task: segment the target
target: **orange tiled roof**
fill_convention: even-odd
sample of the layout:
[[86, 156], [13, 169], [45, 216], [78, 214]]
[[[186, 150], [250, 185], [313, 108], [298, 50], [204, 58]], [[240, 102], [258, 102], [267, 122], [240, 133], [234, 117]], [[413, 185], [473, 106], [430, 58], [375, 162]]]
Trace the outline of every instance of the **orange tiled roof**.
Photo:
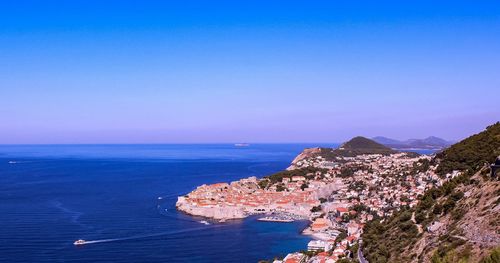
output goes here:
[[340, 207], [336, 209], [338, 212], [348, 212], [348, 209], [343, 207]]

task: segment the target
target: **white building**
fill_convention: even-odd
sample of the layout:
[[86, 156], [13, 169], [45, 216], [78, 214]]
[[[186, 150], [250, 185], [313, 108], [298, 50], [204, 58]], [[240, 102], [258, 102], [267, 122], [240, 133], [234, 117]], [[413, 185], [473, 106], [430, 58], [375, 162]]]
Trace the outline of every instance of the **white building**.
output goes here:
[[319, 250], [328, 251], [332, 248], [331, 244], [325, 241], [319, 240], [313, 240], [308, 243], [308, 250], [311, 251], [317, 251]]

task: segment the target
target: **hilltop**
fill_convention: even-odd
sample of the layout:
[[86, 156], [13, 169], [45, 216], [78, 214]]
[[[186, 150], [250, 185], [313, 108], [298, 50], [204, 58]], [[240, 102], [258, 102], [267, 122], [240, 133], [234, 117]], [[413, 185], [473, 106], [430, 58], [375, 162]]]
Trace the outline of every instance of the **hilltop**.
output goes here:
[[377, 154], [388, 155], [399, 152], [367, 138], [361, 136], [357, 136], [348, 141], [343, 143], [340, 147], [336, 149], [332, 148], [312, 148], [306, 149], [293, 160], [292, 165], [306, 158], [317, 156], [321, 156], [328, 160], [334, 160], [338, 157], [352, 157], [365, 154]]
[[[412, 208], [407, 207], [402, 209], [386, 220], [374, 220], [366, 225], [362, 237], [364, 241], [363, 251], [370, 263], [389, 262], [433, 262], [437, 263], [466, 262], [479, 262], [483, 258], [489, 257], [499, 259], [500, 231], [500, 181], [490, 178], [488, 165], [500, 154], [500, 123], [496, 123], [480, 133], [472, 136], [452, 146], [436, 156], [431, 163], [438, 165], [436, 171], [442, 178], [452, 178], [439, 187], [433, 188], [426, 191], [421, 198], [417, 206]], [[486, 260], [480, 262], [499, 262]]]
[[339, 147], [336, 151], [342, 151], [351, 153], [362, 154], [389, 154], [397, 152], [381, 144], [367, 138], [361, 136], [357, 136], [346, 142]]
[[339, 148], [335, 149], [327, 148], [321, 148], [321, 155], [328, 159], [333, 159], [338, 156], [347, 157], [353, 157], [358, 155], [367, 154], [378, 154], [387, 155], [397, 153], [397, 151], [383, 145], [367, 138], [358, 136], [342, 144]]

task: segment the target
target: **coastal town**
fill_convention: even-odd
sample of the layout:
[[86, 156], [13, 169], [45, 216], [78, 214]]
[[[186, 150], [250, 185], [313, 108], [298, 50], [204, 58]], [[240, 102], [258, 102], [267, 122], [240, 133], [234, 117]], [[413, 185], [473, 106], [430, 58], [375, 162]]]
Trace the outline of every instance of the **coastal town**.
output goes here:
[[[383, 218], [389, 216], [402, 206], [417, 206], [419, 196], [432, 187], [441, 185], [446, 178], [441, 178], [434, 172], [436, 167], [431, 162], [431, 156], [412, 153], [391, 151], [378, 153], [360, 152], [346, 154], [341, 145], [340, 150], [327, 151], [323, 148], [306, 149], [295, 159], [287, 170], [261, 178], [252, 177], [229, 183], [221, 183], [200, 186], [187, 195], [179, 197], [176, 205], [178, 209], [192, 215], [207, 217], [220, 222], [256, 215], [263, 221], [289, 222], [295, 220], [310, 220], [309, 226], [302, 233], [313, 238], [302, 252], [291, 253], [280, 259], [275, 259], [273, 263], [308, 262], [336, 262], [342, 259], [355, 258], [357, 253], [364, 224], [376, 217]], [[350, 146], [348, 141], [344, 146]]]

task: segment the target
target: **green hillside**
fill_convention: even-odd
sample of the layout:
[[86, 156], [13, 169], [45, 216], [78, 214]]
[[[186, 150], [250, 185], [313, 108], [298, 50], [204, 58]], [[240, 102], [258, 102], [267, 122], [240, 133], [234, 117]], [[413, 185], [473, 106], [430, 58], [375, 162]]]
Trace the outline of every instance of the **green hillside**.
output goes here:
[[343, 156], [354, 156], [364, 154], [381, 154], [386, 155], [398, 152], [381, 144], [367, 138], [359, 136], [357, 136], [346, 142], [339, 147], [339, 148], [332, 151], [332, 154]]
[[487, 164], [493, 163], [495, 161], [496, 157], [500, 155], [500, 121], [488, 127], [485, 131], [469, 137], [460, 142], [453, 145], [444, 151], [436, 155], [436, 160], [440, 162], [437, 171], [438, 174], [443, 175], [454, 170], [468, 171], [470, 174]]
[[[462, 227], [468, 225], [473, 225], [483, 233], [499, 238], [495, 230], [500, 224], [497, 220], [500, 216], [497, 207], [499, 203], [500, 181], [489, 178], [485, 173], [489, 170], [485, 164], [493, 162], [500, 153], [500, 124], [496, 123], [480, 133], [472, 136], [454, 145], [436, 156], [433, 162], [439, 165], [436, 171], [440, 174], [445, 174], [454, 170], [463, 170], [463, 174], [445, 183], [441, 187], [431, 189], [425, 192], [417, 206], [412, 208], [405, 207], [386, 220], [374, 220], [366, 224], [362, 238], [364, 242], [363, 250], [370, 263], [401, 262], [431, 262], [435, 263], [456, 262], [477, 262], [495, 248], [485, 244], [481, 244], [476, 241], [470, 241], [470, 236], [482, 240], [478, 233], [470, 227]], [[444, 224], [441, 233], [431, 233], [424, 230], [429, 226], [438, 221]]]

